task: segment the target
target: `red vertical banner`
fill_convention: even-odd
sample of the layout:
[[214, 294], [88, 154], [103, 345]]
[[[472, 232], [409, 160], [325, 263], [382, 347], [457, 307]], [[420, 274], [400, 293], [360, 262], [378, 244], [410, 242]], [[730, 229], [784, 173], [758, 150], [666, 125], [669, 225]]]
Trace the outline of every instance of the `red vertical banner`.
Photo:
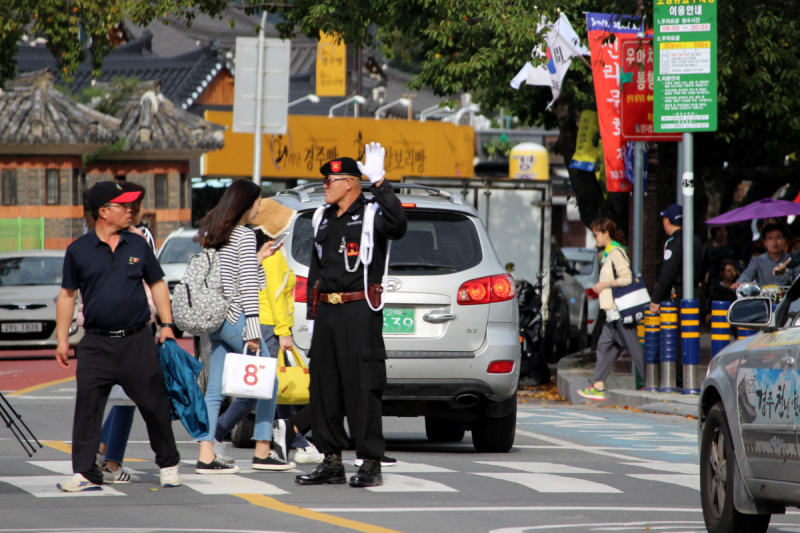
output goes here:
[[620, 61], [622, 44], [637, 37], [637, 33], [641, 31], [640, 25], [641, 19], [630, 16], [594, 13], [587, 13], [586, 17], [599, 124], [603, 147], [607, 188], [608, 192], [632, 192], [632, 183], [625, 179], [625, 143], [622, 138]]

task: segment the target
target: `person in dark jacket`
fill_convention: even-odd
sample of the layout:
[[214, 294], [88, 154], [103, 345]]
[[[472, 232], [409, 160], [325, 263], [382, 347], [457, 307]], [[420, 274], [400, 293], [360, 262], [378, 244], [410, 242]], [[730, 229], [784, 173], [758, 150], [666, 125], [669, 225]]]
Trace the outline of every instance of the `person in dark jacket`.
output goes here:
[[[405, 234], [407, 223], [405, 212], [390, 183], [384, 179], [384, 149], [376, 143], [365, 146], [365, 164], [346, 157], [330, 161], [320, 168], [324, 178], [326, 208], [318, 210], [314, 217], [315, 234], [308, 283], [313, 297], [309, 299], [308, 316], [312, 342], [309, 355], [311, 361], [310, 386], [314, 443], [326, 458], [312, 473], [296, 476], [296, 483], [304, 485], [342, 483], [346, 482], [341, 450], [349, 445], [343, 423], [346, 415], [356, 446], [356, 453], [364, 457], [364, 462], [349, 482], [352, 487], [374, 487], [382, 484], [380, 459], [386, 450], [382, 429], [382, 392], [386, 382], [386, 352], [382, 336], [382, 282], [389, 240], [399, 239]], [[369, 179], [372, 202], [363, 197], [361, 181], [362, 174]]]
[[[685, 281], [683, 277], [683, 242], [682, 219], [682, 206], [673, 204], [660, 213], [664, 229], [669, 238], [665, 244], [662, 266], [655, 290], [652, 293], [650, 310], [658, 313], [661, 301], [674, 300], [679, 304], [683, 296], [683, 285]], [[702, 250], [702, 244], [698, 237], [694, 235], [694, 278], [693, 283], [697, 284], [701, 272]]]

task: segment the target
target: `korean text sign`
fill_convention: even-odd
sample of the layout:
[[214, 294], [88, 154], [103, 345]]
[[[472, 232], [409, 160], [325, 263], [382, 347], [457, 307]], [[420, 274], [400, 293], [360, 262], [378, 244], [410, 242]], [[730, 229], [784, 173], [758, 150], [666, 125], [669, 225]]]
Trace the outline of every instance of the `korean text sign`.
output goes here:
[[625, 177], [625, 145], [622, 138], [621, 115], [621, 91], [620, 56], [623, 43], [636, 38], [637, 33], [641, 31], [641, 19], [636, 17], [597, 13], [587, 13], [586, 17], [590, 49], [595, 92], [606, 174], [606, 184], [609, 192], [630, 192], [633, 186]]
[[655, 83], [654, 88], [654, 125], [657, 132], [717, 131], [717, 105], [718, 101], [717, 84], [717, 0], [654, 0]]
[[316, 95], [328, 97], [342, 97], [346, 95], [347, 66], [346, 61], [346, 46], [343, 40], [337, 40], [336, 36], [329, 34], [321, 33], [317, 48], [316, 69]]
[[638, 39], [623, 42], [621, 55], [622, 89], [621, 116], [623, 141], [681, 141], [683, 135], [672, 133], [655, 133], [653, 121], [654, 77], [654, 55], [652, 43], [652, 39]]

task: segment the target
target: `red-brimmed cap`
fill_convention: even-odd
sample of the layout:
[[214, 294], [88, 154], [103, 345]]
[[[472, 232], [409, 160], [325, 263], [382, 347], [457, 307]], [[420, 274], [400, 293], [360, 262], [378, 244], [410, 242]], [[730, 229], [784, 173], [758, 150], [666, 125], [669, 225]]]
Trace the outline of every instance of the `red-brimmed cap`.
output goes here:
[[120, 203], [127, 203], [135, 201], [141, 196], [141, 192], [124, 192], [123, 188], [117, 183], [109, 181], [105, 181], [97, 183], [90, 188], [87, 195], [87, 199], [90, 209], [96, 210], [111, 202]]

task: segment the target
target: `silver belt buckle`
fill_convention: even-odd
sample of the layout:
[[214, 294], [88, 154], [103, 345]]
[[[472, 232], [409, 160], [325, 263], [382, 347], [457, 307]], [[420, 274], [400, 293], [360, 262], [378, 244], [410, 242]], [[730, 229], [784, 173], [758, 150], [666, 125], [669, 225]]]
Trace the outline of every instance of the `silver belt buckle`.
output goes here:
[[118, 338], [125, 337], [125, 330], [118, 330], [116, 331], [110, 331], [110, 337], [113, 338]]

